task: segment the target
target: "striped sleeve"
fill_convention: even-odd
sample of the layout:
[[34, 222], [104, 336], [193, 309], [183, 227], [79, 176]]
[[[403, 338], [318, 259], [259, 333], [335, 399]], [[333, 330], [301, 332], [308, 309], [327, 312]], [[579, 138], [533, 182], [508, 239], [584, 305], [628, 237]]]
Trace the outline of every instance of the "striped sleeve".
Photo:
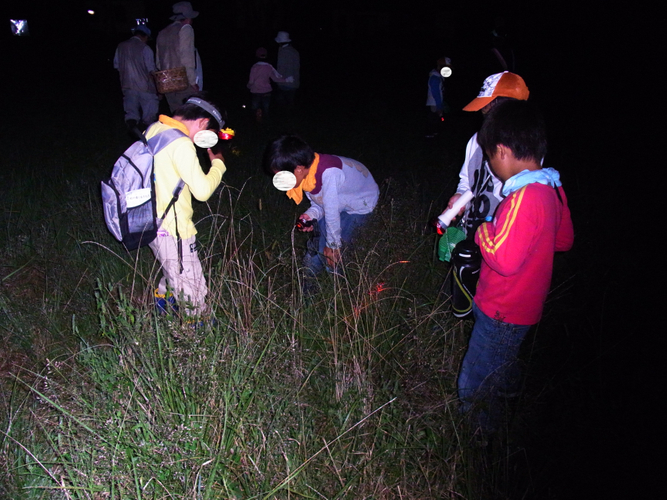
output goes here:
[[525, 205], [526, 186], [514, 193], [506, 200], [493, 223], [486, 222], [481, 225], [476, 232], [475, 239], [479, 246], [485, 261], [489, 266], [501, 275], [508, 276], [515, 274], [521, 267], [530, 249], [535, 235], [539, 232], [540, 228], [535, 226], [534, 219], [527, 211]]

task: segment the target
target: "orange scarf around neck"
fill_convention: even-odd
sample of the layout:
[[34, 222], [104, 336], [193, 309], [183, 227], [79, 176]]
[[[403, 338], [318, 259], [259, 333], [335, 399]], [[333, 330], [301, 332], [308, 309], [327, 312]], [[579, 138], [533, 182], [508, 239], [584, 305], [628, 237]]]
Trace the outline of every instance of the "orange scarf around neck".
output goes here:
[[309, 172], [299, 185], [286, 192], [287, 196], [294, 201], [297, 205], [300, 204], [303, 199], [303, 191], [311, 192], [316, 186], [316, 175], [320, 157], [316, 152], [315, 155], [315, 159], [309, 168]]
[[158, 120], [162, 123], [166, 125], [177, 129], [183, 132], [187, 136], [189, 136], [189, 130], [185, 124], [166, 115], [159, 115]]

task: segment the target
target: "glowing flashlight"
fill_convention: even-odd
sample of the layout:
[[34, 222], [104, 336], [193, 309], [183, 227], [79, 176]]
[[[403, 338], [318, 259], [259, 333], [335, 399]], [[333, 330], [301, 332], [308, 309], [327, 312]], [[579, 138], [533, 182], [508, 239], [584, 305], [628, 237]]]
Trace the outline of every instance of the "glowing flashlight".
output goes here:
[[224, 140], [230, 140], [235, 136], [235, 132], [234, 130], [230, 128], [227, 128], [219, 131], [218, 135], [219, 139]]

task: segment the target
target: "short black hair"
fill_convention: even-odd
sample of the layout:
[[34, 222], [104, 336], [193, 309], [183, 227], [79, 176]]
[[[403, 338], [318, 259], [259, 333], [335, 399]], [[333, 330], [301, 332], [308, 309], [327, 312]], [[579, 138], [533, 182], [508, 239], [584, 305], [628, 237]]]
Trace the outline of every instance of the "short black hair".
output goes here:
[[[210, 119], [208, 129], [218, 132], [220, 128], [218, 121], [212, 114], [196, 104], [188, 103], [187, 101], [174, 110], [173, 117], [178, 116], [186, 120], [196, 120], [202, 118]], [[192, 97], [198, 97], [214, 107], [220, 114], [223, 121], [227, 120], [227, 112], [219, 106], [206, 94], [201, 93]]]
[[283, 135], [269, 144], [265, 151], [264, 160], [264, 165], [267, 172], [271, 174], [284, 170], [293, 172], [297, 166], [302, 166], [308, 169], [315, 159], [315, 154], [311, 147], [303, 140], [299, 137], [295, 135]]
[[504, 102], [518, 100], [514, 98], [506, 96], [498, 96], [487, 104], [487, 106], [490, 106], [490, 110], [491, 110], [498, 105]]
[[485, 152], [492, 153], [496, 151], [498, 146], [502, 144], [510, 149], [517, 160], [533, 160], [541, 162], [547, 151], [546, 127], [542, 114], [533, 104], [527, 101], [511, 100], [500, 103], [491, 110], [487, 115], [477, 138], [478, 143]]

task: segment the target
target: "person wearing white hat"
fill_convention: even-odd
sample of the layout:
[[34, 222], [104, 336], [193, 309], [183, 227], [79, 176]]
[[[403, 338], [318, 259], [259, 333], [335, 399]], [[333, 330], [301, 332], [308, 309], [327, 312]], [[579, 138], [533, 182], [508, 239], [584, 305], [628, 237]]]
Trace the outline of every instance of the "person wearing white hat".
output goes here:
[[157, 37], [157, 66], [159, 70], [163, 70], [184, 67], [187, 74], [188, 86], [185, 90], [164, 94], [172, 112], [182, 104], [184, 100], [199, 92], [201, 86], [197, 74], [197, 53], [195, 47], [194, 30], [192, 26], [193, 19], [199, 15], [198, 11], [194, 11], [190, 2], [182, 1], [174, 4], [172, 8], [174, 15], [169, 18], [174, 22], [160, 31]]
[[155, 71], [155, 62], [153, 50], [146, 43], [152, 33], [146, 25], [138, 25], [133, 28], [131, 38], [120, 43], [116, 49], [113, 62], [115, 67], [119, 72], [123, 97], [123, 105], [125, 113], [125, 121], [129, 130], [134, 131], [138, 125], [140, 131], [145, 129], [157, 119], [159, 102], [154, 82], [151, 73]]
[[266, 61], [267, 55], [267, 51], [264, 47], [260, 47], [256, 51], [257, 62], [252, 66], [247, 86], [251, 93], [251, 108], [255, 111], [256, 121], [259, 123], [268, 118], [272, 90], [271, 81], [278, 83], [293, 81], [292, 77], [279, 74], [273, 66]]
[[[462, 209], [460, 215], [463, 215], [462, 226], [467, 235], [471, 237], [479, 225], [493, 215], [497, 207], [504, 197], [501, 192], [502, 188], [502, 183], [492, 172], [477, 141], [477, 134], [473, 134], [466, 147], [465, 161], [459, 173], [460, 180], [455, 194], [450, 198], [447, 208], [451, 208], [458, 198], [467, 191], [473, 191], [474, 199]], [[477, 97], [462, 109], [469, 112], [480, 111], [485, 115], [496, 105], [507, 100], [527, 100], [529, 96], [529, 90], [524, 81], [519, 75], [509, 72], [502, 72], [490, 76], [486, 78]]]
[[276, 43], [280, 45], [277, 58], [277, 71], [282, 75], [291, 76], [294, 81], [288, 82], [278, 83], [278, 91], [277, 101], [281, 102], [290, 107], [294, 105], [296, 91], [300, 86], [300, 54], [291, 44], [291, 40], [288, 32], [284, 31], [279, 31], [275, 39]]

